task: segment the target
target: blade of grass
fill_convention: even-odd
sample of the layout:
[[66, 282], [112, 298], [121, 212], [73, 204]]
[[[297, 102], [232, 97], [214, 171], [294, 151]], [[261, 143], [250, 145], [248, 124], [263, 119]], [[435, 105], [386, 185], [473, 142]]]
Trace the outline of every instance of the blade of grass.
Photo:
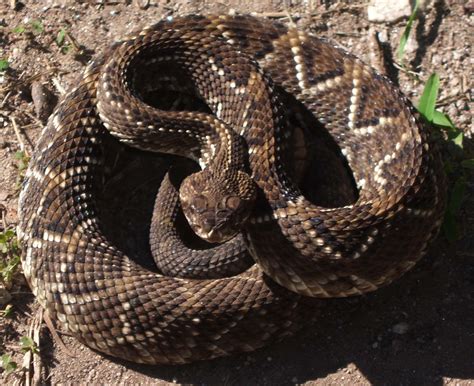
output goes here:
[[57, 33], [56, 42], [59, 47], [60, 47], [64, 44], [66, 33], [65, 29], [64, 28], [60, 28], [62, 29]]
[[397, 58], [400, 63], [402, 61], [405, 50], [406, 44], [411, 31], [412, 25], [416, 17], [417, 12], [418, 10], [419, 2], [420, 1], [416, 0], [415, 3], [413, 10], [408, 20], [407, 24], [400, 40], [400, 42], [399, 46], [397, 50]]
[[435, 106], [438, 94], [440, 82], [438, 74], [434, 73], [429, 78], [426, 83], [421, 97], [419, 101], [418, 107], [418, 111], [424, 116], [427, 121], [432, 122], [435, 114]]

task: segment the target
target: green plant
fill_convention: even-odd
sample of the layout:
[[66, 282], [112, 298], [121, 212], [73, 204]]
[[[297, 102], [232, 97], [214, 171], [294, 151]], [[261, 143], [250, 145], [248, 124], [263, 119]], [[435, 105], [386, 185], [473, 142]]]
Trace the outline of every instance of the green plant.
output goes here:
[[9, 354], [5, 354], [0, 357], [0, 362], [1, 366], [4, 370], [7, 375], [11, 373], [16, 370], [17, 366], [18, 365], [14, 362]]
[[[454, 150], [449, 158], [444, 160], [445, 169], [449, 177], [453, 184], [450, 190], [443, 226], [443, 233], [449, 241], [453, 241], [460, 237], [460, 233], [459, 226], [456, 219], [463, 202], [467, 184], [467, 169], [474, 169], [474, 159], [464, 159], [463, 150], [463, 132], [455, 126], [449, 116], [435, 108], [440, 85], [440, 77], [435, 73], [428, 78], [425, 84], [423, 92], [418, 104], [417, 108], [420, 114], [430, 123], [436, 128], [440, 129], [445, 135]], [[397, 59], [404, 70], [403, 57], [408, 39], [419, 8], [419, 0], [416, 0], [413, 9], [401, 38], [397, 52]]]
[[9, 67], [9, 63], [7, 59], [0, 59], [0, 72], [6, 71]]
[[12, 33], [17, 34], [23, 34], [26, 30], [25, 26], [23, 25], [20, 25], [16, 26], [16, 27], [12, 29]]
[[445, 168], [448, 175], [453, 182], [453, 185], [449, 195], [443, 226], [443, 232], [449, 241], [453, 241], [460, 237], [460, 232], [456, 217], [461, 209], [464, 198], [467, 185], [467, 169], [474, 169], [474, 159], [464, 159], [463, 148], [463, 132], [455, 127], [448, 115], [436, 109], [436, 103], [440, 84], [440, 80], [438, 74], [432, 74], [427, 81], [418, 105], [418, 110], [427, 121], [444, 132], [448, 141], [455, 150], [445, 162]]
[[11, 30], [12, 33], [20, 35], [26, 33], [24, 32], [29, 32], [35, 35], [38, 35], [44, 32], [44, 27], [41, 21], [39, 20], [33, 20], [25, 24], [20, 24], [15, 27]]
[[22, 172], [26, 171], [28, 165], [29, 159], [29, 158], [24, 151], [17, 151], [15, 154], [15, 158], [18, 162], [17, 166], [19, 171]]
[[28, 166], [29, 160], [29, 158], [24, 151], [17, 151], [14, 156], [17, 162], [16, 166], [18, 170], [17, 183], [17, 188], [19, 188], [23, 180]]
[[16, 235], [14, 231], [10, 229], [0, 233], [0, 280], [4, 285], [7, 288], [11, 287], [12, 281], [15, 274], [17, 272], [20, 265], [20, 256], [21, 254]]
[[20, 338], [20, 345], [23, 352], [25, 353], [30, 351], [31, 352], [34, 354], [38, 354], [39, 352], [39, 350], [35, 342], [30, 337], [24, 336]]
[[63, 26], [58, 32], [56, 38], [56, 43], [60, 48], [62, 53], [64, 54], [68, 53], [71, 48], [71, 44], [67, 43], [66, 39], [68, 35], [66, 30]]
[[6, 309], [0, 310], [0, 315], [3, 317], [7, 318], [11, 316], [12, 314], [13, 306], [10, 304], [9, 304], [4, 308]]
[[30, 22], [31, 30], [36, 34], [41, 34], [44, 30], [43, 24], [38, 20], [34, 20]]

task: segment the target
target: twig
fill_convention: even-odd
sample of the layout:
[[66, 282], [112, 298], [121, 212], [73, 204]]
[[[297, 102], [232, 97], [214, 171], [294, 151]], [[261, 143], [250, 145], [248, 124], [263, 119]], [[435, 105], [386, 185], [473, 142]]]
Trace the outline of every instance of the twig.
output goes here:
[[405, 67], [395, 62], [393, 62], [393, 66], [399, 70], [405, 73], [409, 74], [413, 76], [417, 79], [419, 79], [420, 75], [420, 74], [414, 71], [409, 70]]
[[294, 28], [296, 27], [296, 23], [294, 21], [292, 16], [288, 10], [286, 9], [285, 8], [285, 12], [289, 20], [289, 22], [290, 26]]
[[[40, 355], [32, 349], [30, 349], [25, 353], [22, 366], [25, 371], [24, 376], [24, 385], [28, 386], [32, 385], [37, 386], [41, 384], [41, 367], [42, 367]], [[43, 318], [43, 309], [39, 309], [36, 313], [29, 327], [27, 336], [33, 341], [37, 351], [40, 346], [40, 334], [41, 326]]]
[[363, 36], [359, 33], [351, 32], [334, 32], [334, 35], [340, 36], [355, 37], [360, 37]]
[[458, 93], [450, 95], [449, 95], [443, 98], [441, 98], [436, 102], [436, 106], [439, 107], [448, 105], [458, 100], [458, 99], [462, 99], [462, 96], [458, 95], [460, 94]]
[[[311, 17], [320, 18], [335, 12], [343, 12], [350, 11], [354, 9], [362, 8], [366, 7], [366, 4], [352, 4], [354, 5], [349, 5], [335, 8], [324, 11], [314, 11], [307, 14]], [[293, 18], [300, 18], [300, 15], [293, 15], [289, 14], [287, 10], [283, 11], [269, 12], [256, 12], [251, 14], [258, 16], [269, 18], [282, 19], [289, 18], [290, 20]]]
[[26, 148], [25, 144], [23, 140], [23, 137], [18, 126], [14, 117], [10, 117], [11, 122], [18, 141], [20, 146], [20, 150], [28, 157], [29, 157], [29, 154]]
[[12, 90], [8, 90], [4, 98], [0, 104], [0, 108], [4, 108], [3, 107], [8, 99], [12, 92]]
[[291, 17], [288, 13], [288, 11], [283, 11], [279, 12], [267, 12], [255, 13], [255, 15], [263, 17], [272, 18], [286, 18]]
[[59, 335], [52, 321], [47, 312], [43, 314], [43, 319], [51, 334], [55, 343], [59, 345], [65, 352], [69, 357], [76, 358], [76, 357], [68, 348], [64, 343], [60, 336]]
[[30, 84], [34, 81], [38, 79], [42, 76], [49, 74], [46, 72], [44, 73], [38, 73], [26, 78], [27, 79], [21, 79], [21, 75], [15, 82], [10, 82], [10, 84], [4, 87], [0, 88], [0, 92], [7, 92], [11, 91], [15, 89], [19, 89], [25, 85]]
[[[29, 118], [35, 122], [35, 124], [40, 126], [41, 128], [43, 125], [43, 124], [40, 119], [39, 119], [35, 116], [29, 112], [27, 111], [22, 111], [23, 113], [24, 114], [29, 117]], [[23, 128], [25, 127], [24, 125]], [[29, 140], [28, 142], [30, 142]], [[31, 143], [30, 144], [31, 146]]]
[[[43, 310], [44, 309], [40, 308], [39, 313], [35, 316], [33, 331], [32, 338], [34, 342], [39, 349], [40, 345], [40, 334], [43, 317]], [[33, 355], [33, 385], [41, 385], [41, 379], [42, 363], [40, 355]]]
[[80, 46], [77, 42], [77, 40], [73, 37], [71, 33], [65, 30], [65, 35], [68, 40], [71, 44], [76, 52], [81, 52], [82, 50]]

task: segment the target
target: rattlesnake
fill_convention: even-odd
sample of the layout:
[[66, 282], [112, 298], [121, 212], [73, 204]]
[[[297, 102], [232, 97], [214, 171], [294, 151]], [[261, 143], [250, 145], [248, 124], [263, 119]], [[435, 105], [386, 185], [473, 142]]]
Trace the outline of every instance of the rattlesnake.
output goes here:
[[[91, 347], [108, 354], [136, 362], [178, 364], [252, 350], [296, 331], [307, 321], [319, 316], [317, 297], [338, 297], [366, 293], [391, 282], [416, 264], [440, 226], [445, 201], [442, 166], [426, 129], [420, 124], [411, 105], [391, 82], [345, 51], [310, 34], [266, 20], [248, 16], [190, 16], [162, 21], [114, 45], [88, 66], [75, 88], [63, 98], [43, 131], [28, 170], [19, 201], [19, 232], [24, 250], [22, 261], [25, 275], [40, 304], [66, 330]], [[248, 148], [248, 165], [243, 161], [258, 189], [255, 207], [240, 236], [257, 263], [236, 276], [207, 279], [175, 278], [162, 275], [133, 261], [104, 235], [98, 207], [107, 128], [123, 142], [144, 149], [164, 148], [167, 152], [188, 155], [208, 165], [229, 142], [214, 143], [215, 138], [203, 137], [201, 127], [227, 125], [243, 138]], [[351, 171], [358, 193], [354, 202], [335, 207], [316, 205], [307, 200], [284, 164], [288, 152], [288, 115], [283, 102], [289, 94], [328, 132]], [[192, 90], [215, 115], [199, 112], [157, 112], [142, 101], [137, 85], [147, 88], [149, 81], [141, 78], [139, 67], [148, 66], [148, 76], [158, 73], [156, 82], [193, 81]], [[187, 248], [171, 248], [182, 256]], [[215, 250], [225, 254], [226, 244]], [[325, 169], [324, 163], [309, 167]]]

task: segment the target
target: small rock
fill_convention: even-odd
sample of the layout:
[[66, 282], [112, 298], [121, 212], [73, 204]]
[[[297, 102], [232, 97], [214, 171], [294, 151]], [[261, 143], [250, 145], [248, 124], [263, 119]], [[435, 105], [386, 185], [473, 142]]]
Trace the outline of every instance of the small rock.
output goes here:
[[392, 327], [392, 331], [397, 334], [402, 335], [406, 333], [407, 333], [410, 328], [410, 326], [405, 322], [400, 322]]
[[464, 12], [467, 14], [472, 14], [474, 11], [474, 1], [468, 1], [464, 6]]
[[39, 82], [36, 81], [32, 83], [31, 90], [31, 95], [35, 109], [36, 115], [44, 124], [54, 108], [54, 97], [53, 93]]
[[135, 0], [134, 4], [139, 8], [143, 10], [146, 10], [149, 6], [150, 5], [150, 1], [148, 0]]
[[412, 8], [409, 0], [401, 0], [397, 1], [387, 0], [371, 0], [367, 10], [368, 16], [368, 20], [372, 22], [381, 23], [393, 23], [404, 18], [409, 17], [412, 12]]

